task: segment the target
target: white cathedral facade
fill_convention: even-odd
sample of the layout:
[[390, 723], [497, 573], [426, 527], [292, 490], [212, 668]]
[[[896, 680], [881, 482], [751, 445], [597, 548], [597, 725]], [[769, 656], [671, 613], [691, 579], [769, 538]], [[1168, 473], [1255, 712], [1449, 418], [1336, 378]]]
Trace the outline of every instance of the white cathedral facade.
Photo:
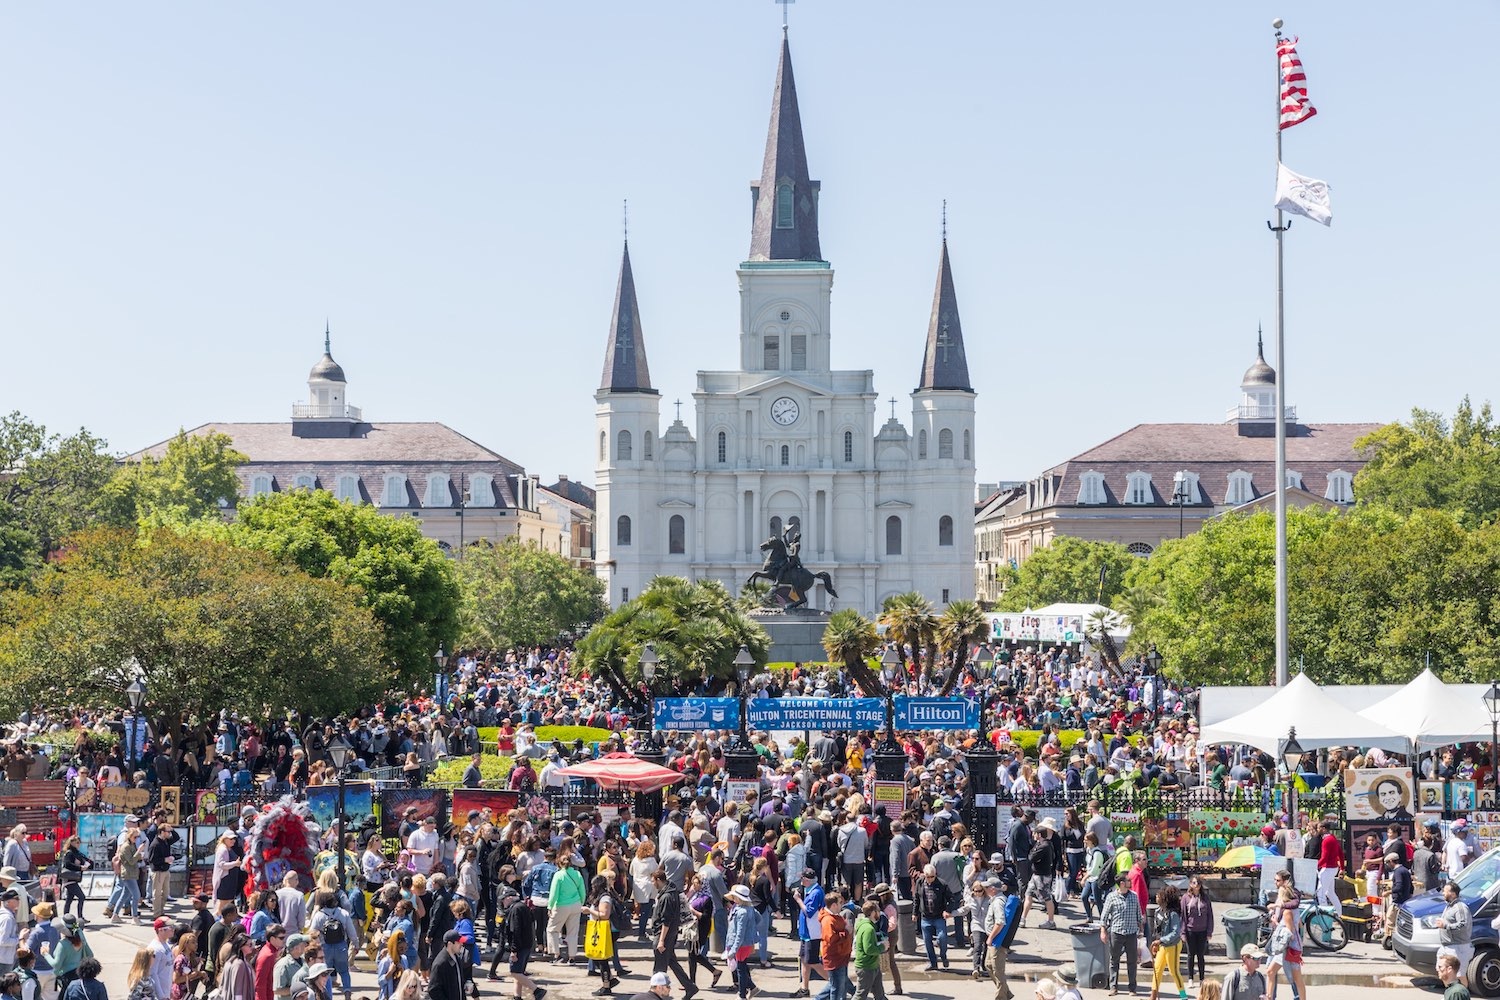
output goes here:
[[832, 267], [821, 257], [818, 234], [819, 181], [810, 181], [788, 43], [783, 39], [761, 180], [754, 188], [751, 254], [738, 268], [741, 322], [739, 367], [732, 371], [698, 371], [692, 428], [679, 417], [661, 432], [660, 394], [651, 384], [628, 247], [624, 252], [597, 405], [597, 568], [613, 606], [637, 596], [658, 574], [722, 581], [734, 594], [762, 563], [761, 542], [794, 524], [801, 530], [801, 562], [811, 570], [830, 572], [838, 598], [816, 584], [809, 606], [829, 610], [847, 606], [873, 615], [889, 595], [917, 589], [938, 607], [974, 596], [975, 392], [970, 382], [947, 247], [944, 239], [918, 386], [911, 394], [911, 431], [893, 415], [876, 429], [878, 400], [872, 370], [835, 370], [830, 366]]

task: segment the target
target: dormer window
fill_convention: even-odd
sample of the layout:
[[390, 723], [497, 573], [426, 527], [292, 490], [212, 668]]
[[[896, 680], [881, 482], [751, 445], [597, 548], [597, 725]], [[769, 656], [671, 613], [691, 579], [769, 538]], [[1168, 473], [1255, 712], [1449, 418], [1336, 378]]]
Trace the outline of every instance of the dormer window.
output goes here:
[[778, 185], [776, 196], [776, 229], [787, 229], [794, 228], [795, 220], [794, 191], [793, 186], [790, 182], [784, 182]]
[[1325, 498], [1335, 503], [1348, 504], [1353, 502], [1352, 487], [1352, 475], [1346, 471], [1338, 470], [1329, 474], [1325, 494]]
[[1225, 505], [1236, 506], [1250, 502], [1254, 497], [1254, 491], [1251, 474], [1241, 470], [1237, 470], [1229, 474], [1225, 500]]
[[1081, 505], [1098, 504], [1103, 504], [1107, 502], [1103, 475], [1096, 472], [1090, 471], [1082, 474], [1080, 478], [1080, 488], [1077, 502]]
[[1286, 473], [1286, 487], [1290, 489], [1304, 489], [1302, 476], [1299, 472], [1288, 470]]
[[1151, 504], [1153, 499], [1150, 474], [1143, 472], [1135, 472], [1128, 475], [1126, 503], [1137, 505]]

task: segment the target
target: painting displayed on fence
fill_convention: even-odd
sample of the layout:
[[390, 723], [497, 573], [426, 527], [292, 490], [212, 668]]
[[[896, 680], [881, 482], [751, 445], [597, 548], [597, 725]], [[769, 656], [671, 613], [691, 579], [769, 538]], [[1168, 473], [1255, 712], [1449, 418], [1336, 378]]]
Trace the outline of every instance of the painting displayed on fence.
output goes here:
[[[450, 793], [450, 814], [454, 823], [460, 825], [466, 824], [469, 812], [478, 810], [481, 814], [481, 821], [499, 822], [512, 810], [520, 805], [520, 797], [518, 792], [494, 789], [453, 789]], [[489, 816], [483, 815], [487, 809]]]
[[111, 856], [114, 841], [124, 829], [124, 815], [116, 813], [83, 813], [78, 816], [78, 833], [84, 853], [98, 866], [102, 859], [106, 870]]
[[1473, 780], [1449, 781], [1449, 808], [1455, 812], [1468, 812], [1476, 809], [1477, 797], [1477, 786]]
[[1421, 780], [1418, 786], [1418, 802], [1419, 810], [1423, 812], [1442, 812], [1445, 807], [1446, 795], [1445, 782], [1438, 780]]
[[1194, 810], [1189, 813], [1189, 824], [1194, 843], [1195, 860], [1200, 864], [1211, 864], [1232, 847], [1256, 842], [1261, 828], [1266, 822], [1265, 814], [1257, 812], [1250, 812], [1215, 810]]
[[430, 815], [436, 818], [439, 830], [447, 820], [447, 793], [445, 789], [390, 789], [380, 792], [380, 817], [382, 838], [398, 838], [402, 822], [408, 809], [416, 809], [412, 817], [419, 821]]
[[1353, 768], [1344, 770], [1345, 804], [1345, 817], [1352, 821], [1384, 820], [1389, 821], [1410, 821], [1413, 817], [1413, 804], [1416, 799], [1410, 770], [1406, 768]]
[[[358, 830], [374, 816], [373, 785], [368, 782], [346, 782], [344, 789], [344, 808], [347, 829]], [[336, 818], [339, 794], [337, 784], [309, 786], [306, 791], [308, 805], [319, 828], [325, 831], [331, 829]]]

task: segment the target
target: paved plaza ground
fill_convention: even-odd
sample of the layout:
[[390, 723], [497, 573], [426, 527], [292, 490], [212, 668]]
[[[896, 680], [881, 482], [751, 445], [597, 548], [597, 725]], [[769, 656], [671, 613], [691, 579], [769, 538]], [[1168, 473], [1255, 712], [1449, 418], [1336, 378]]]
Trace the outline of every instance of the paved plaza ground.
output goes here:
[[[1442, 993], [1435, 978], [1418, 978], [1397, 956], [1375, 944], [1352, 943], [1338, 954], [1308, 952], [1305, 969], [1310, 993], [1320, 1000], [1405, 1000]], [[1031, 984], [1060, 965], [1073, 964], [1072, 935], [1065, 929], [1080, 916], [1075, 907], [1059, 915], [1059, 930], [1041, 930], [1033, 925], [1021, 930], [1010, 962], [1011, 987], [1019, 1000], [1031, 1000]], [[925, 973], [925, 954], [901, 958], [904, 994], [917, 1000], [991, 1000], [994, 990], [988, 980], [976, 981], [969, 977], [970, 960], [968, 950], [952, 949], [950, 972]], [[104, 980], [113, 999], [125, 997], [125, 978], [133, 951], [150, 940], [150, 926], [100, 923], [98, 916], [102, 903], [91, 900], [87, 936], [104, 967]], [[772, 944], [774, 970], [754, 970], [754, 979], [766, 998], [787, 998], [797, 987], [795, 939], [788, 937], [788, 921], [777, 919]], [[586, 975], [584, 964], [566, 967], [535, 961], [530, 968], [539, 985], [549, 988], [549, 1000], [586, 1000], [600, 982]], [[652, 960], [647, 946], [630, 936], [620, 942], [622, 961], [629, 974], [614, 991], [623, 1000], [647, 989]], [[360, 961], [354, 973], [355, 999], [377, 997], [373, 962]], [[1234, 968], [1224, 956], [1223, 928], [1216, 932], [1210, 956], [1210, 975], [1222, 977]], [[511, 997], [514, 989], [502, 966], [502, 981], [488, 982], [481, 971], [478, 983], [482, 997]], [[733, 1000], [734, 993], [726, 974], [717, 990], [708, 990], [708, 975], [700, 969], [701, 1000]], [[191, 908], [179, 903], [169, 909], [169, 916], [186, 921]], [[1149, 968], [1139, 969], [1142, 997], [1150, 987]], [[1107, 990], [1085, 988], [1084, 997], [1105, 997]], [[1278, 997], [1290, 998], [1289, 986], [1283, 979]], [[674, 979], [673, 997], [682, 996]], [[820, 987], [815, 979], [814, 998]], [[1169, 982], [1165, 997], [1172, 996]]]

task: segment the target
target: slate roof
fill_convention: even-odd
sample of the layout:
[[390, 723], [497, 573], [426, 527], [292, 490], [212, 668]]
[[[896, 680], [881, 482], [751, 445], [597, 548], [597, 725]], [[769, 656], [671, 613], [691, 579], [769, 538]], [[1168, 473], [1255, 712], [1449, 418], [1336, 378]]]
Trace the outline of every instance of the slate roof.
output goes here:
[[946, 238], [942, 242], [939, 269], [926, 341], [918, 391], [929, 389], [972, 391]]
[[[356, 424], [351, 438], [293, 436], [291, 423], [239, 423], [217, 422], [197, 426], [186, 433], [197, 436], [221, 431], [250, 459], [236, 469], [243, 495], [251, 495], [253, 478], [269, 474], [274, 491], [293, 490], [299, 476], [312, 476], [315, 487], [335, 491], [342, 476], [356, 476], [359, 499], [384, 507], [432, 507], [425, 500], [432, 474], [448, 476], [453, 506], [476, 474], [492, 477], [496, 507], [517, 508], [517, 501], [510, 477], [526, 475], [521, 466], [438, 422]], [[161, 457], [167, 448], [164, 441], [127, 456], [124, 461], [139, 461], [143, 456]], [[393, 501], [384, 494], [390, 476], [402, 477], [405, 495]], [[469, 508], [485, 506], [471, 501]]]
[[[1130, 474], [1141, 471], [1150, 475], [1153, 505], [1172, 504], [1173, 477], [1178, 470], [1197, 474], [1202, 502], [1188, 506], [1207, 507], [1224, 505], [1232, 472], [1249, 472], [1255, 497], [1273, 492], [1275, 483], [1275, 438], [1241, 436], [1234, 421], [1220, 424], [1184, 423], [1140, 424], [1046, 471], [1041, 478], [1052, 480], [1051, 502], [1040, 506], [1071, 506], [1078, 503], [1084, 473], [1097, 472], [1104, 477], [1106, 503], [1086, 506], [1141, 506], [1123, 504]], [[1354, 448], [1355, 440], [1385, 425], [1376, 423], [1309, 424], [1290, 427], [1287, 442], [1287, 469], [1301, 475], [1303, 489], [1320, 497], [1326, 493], [1331, 472], [1357, 473], [1367, 459]]]
[[570, 479], [561, 479], [557, 482], [544, 488], [550, 492], [591, 509], [596, 509], [596, 490], [586, 485]]
[[[749, 261], [822, 261], [817, 220], [818, 182], [810, 180], [788, 40], [783, 37], [761, 177], [756, 194]], [[793, 224], [787, 228], [776, 226], [777, 192], [782, 181], [792, 184]]]
[[624, 247], [601, 382], [600, 389], [616, 392], [657, 393], [651, 386], [645, 346], [627, 242]]

